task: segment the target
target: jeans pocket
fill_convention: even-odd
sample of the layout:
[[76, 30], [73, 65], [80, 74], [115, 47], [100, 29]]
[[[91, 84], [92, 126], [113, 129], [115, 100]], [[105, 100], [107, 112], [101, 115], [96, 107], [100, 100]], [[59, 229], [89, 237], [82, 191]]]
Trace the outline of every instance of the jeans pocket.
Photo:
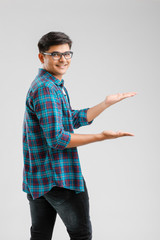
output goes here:
[[75, 195], [75, 191], [64, 188], [59, 187], [55, 186], [57, 187], [53, 187], [49, 192], [44, 195], [44, 198], [47, 198], [45, 199], [53, 203], [57, 206], [60, 205], [73, 196], [74, 193]]

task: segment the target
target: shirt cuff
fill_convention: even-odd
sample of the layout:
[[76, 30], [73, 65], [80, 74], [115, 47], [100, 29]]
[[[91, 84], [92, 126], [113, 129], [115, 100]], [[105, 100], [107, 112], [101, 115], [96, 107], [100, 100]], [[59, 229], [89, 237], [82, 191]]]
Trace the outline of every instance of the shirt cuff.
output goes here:
[[70, 132], [64, 131], [64, 129], [60, 135], [57, 140], [57, 144], [55, 146], [56, 149], [60, 149], [63, 150], [69, 143], [71, 139], [71, 135]]
[[88, 122], [87, 117], [87, 112], [89, 108], [84, 108], [86, 109], [81, 110], [81, 119], [80, 117], [81, 121], [81, 126], [89, 125], [93, 122], [94, 118], [92, 121]]

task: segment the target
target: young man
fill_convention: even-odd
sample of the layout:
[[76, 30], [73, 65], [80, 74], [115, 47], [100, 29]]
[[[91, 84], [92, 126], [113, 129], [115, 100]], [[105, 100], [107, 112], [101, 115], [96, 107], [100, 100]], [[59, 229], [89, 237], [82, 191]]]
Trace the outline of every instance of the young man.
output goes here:
[[32, 224], [31, 229], [31, 240], [51, 240], [57, 213], [58, 213], [65, 225], [71, 240], [90, 240], [92, 237], [92, 230], [89, 212], [89, 201], [87, 189], [81, 170], [77, 148], [79, 146], [99, 141], [116, 138], [124, 136], [134, 136], [131, 133], [123, 132], [104, 131], [96, 134], [75, 134], [73, 129], [83, 126], [91, 124], [96, 117], [108, 107], [128, 97], [134, 96], [136, 92], [112, 95], [105, 97], [104, 101], [93, 107], [79, 110], [73, 110], [71, 106], [69, 96], [64, 84], [63, 76], [66, 72], [70, 65], [73, 53], [71, 50], [72, 42], [68, 36], [61, 32], [50, 32], [42, 37], [38, 43], [39, 51], [39, 58], [43, 66], [29, 88], [26, 99], [26, 107], [23, 126], [23, 149], [24, 159], [23, 182], [23, 191], [27, 193], [27, 197], [29, 201]]

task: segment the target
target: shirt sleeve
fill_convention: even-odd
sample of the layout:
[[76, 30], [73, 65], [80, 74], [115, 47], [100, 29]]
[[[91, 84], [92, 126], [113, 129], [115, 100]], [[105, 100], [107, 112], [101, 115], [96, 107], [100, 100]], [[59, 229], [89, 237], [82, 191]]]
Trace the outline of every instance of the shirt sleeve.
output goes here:
[[75, 129], [83, 126], [90, 125], [93, 121], [93, 120], [89, 122], [88, 123], [87, 116], [87, 112], [89, 108], [87, 108], [79, 110], [74, 110], [71, 108], [71, 109], [72, 116], [73, 126]]
[[65, 131], [62, 122], [62, 117], [61, 104], [55, 92], [50, 88], [46, 86], [41, 86], [43, 87], [39, 87], [35, 95], [34, 96], [34, 106], [35, 112], [44, 133], [44, 135], [48, 144], [51, 148], [59, 149], [63, 149], [67, 146], [70, 141], [71, 137], [71, 135], [69, 132]]

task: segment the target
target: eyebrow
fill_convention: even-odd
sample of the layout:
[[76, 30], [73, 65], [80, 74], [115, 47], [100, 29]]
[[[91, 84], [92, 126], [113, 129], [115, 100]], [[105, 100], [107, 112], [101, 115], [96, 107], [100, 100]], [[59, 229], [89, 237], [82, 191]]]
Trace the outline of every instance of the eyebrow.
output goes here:
[[72, 51], [68, 51], [62, 52], [54, 51], [50, 53], [65, 53], [70, 52]]

